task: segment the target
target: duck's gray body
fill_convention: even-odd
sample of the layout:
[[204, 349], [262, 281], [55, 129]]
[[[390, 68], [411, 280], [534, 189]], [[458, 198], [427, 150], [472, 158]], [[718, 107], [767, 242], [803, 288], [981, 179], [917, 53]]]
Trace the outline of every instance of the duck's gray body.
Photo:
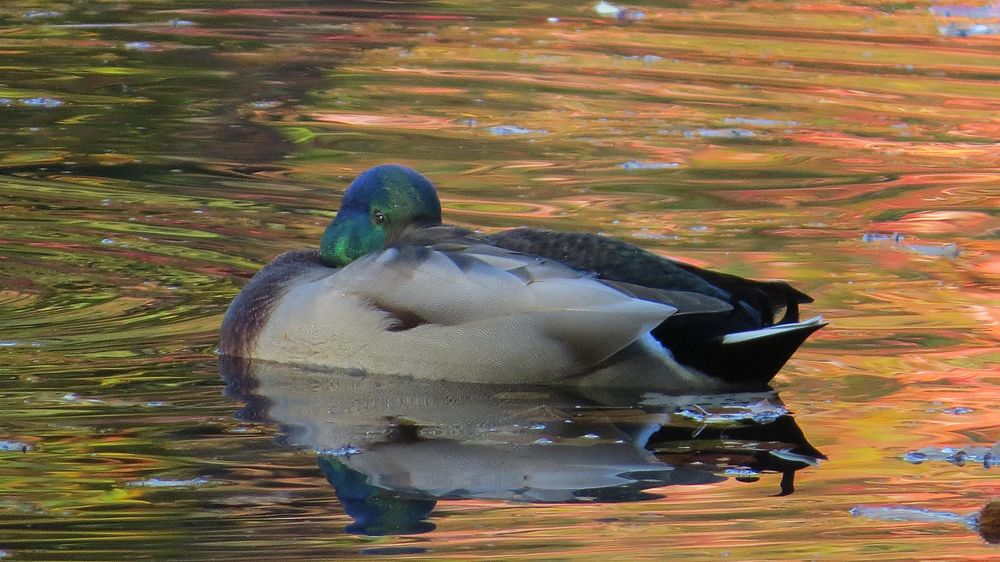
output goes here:
[[[223, 323], [220, 351], [229, 355], [317, 368], [350, 368], [369, 372], [465, 382], [563, 384], [697, 390], [722, 390], [766, 384], [805, 338], [823, 324], [818, 319], [798, 323], [797, 304], [810, 299], [782, 283], [760, 283], [700, 270], [661, 258], [631, 245], [592, 235], [573, 235], [523, 228], [487, 237], [448, 227], [417, 229], [393, 241], [386, 249], [365, 256], [339, 269], [327, 266], [316, 251], [286, 252], [258, 273], [232, 303]], [[778, 308], [788, 311], [775, 327], [773, 317]], [[671, 341], [690, 346], [688, 350], [666, 349]], [[760, 302], [739, 298], [739, 290]], [[680, 363], [677, 357], [698, 357]]]

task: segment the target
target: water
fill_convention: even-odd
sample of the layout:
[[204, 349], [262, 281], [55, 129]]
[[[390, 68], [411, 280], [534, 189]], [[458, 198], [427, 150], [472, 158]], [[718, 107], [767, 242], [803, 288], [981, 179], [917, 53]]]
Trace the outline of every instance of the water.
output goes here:
[[[997, 199], [1000, 194], [1000, 49], [995, 8], [985, 2], [956, 6], [915, 3], [654, 3], [595, 8], [595, 3], [373, 3], [188, 1], [74, 2], [12, 0], [0, 6], [0, 358], [0, 557], [18, 560], [168, 559], [319, 558], [471, 558], [985, 559], [998, 554], [966, 525], [863, 515], [931, 510], [966, 518], [999, 493], [994, 457], [1000, 435]], [[221, 375], [213, 352], [224, 307], [254, 271], [284, 249], [315, 244], [349, 179], [370, 165], [389, 161], [410, 164], [440, 184], [446, 220], [489, 231], [521, 224], [607, 233], [657, 251], [745, 276], [785, 279], [817, 298], [809, 308], [832, 322], [805, 345], [774, 382], [777, 394], [721, 405], [701, 396], [685, 400], [474, 392], [498, 400], [455, 405], [460, 389], [417, 389], [393, 403], [398, 382], [313, 403], [331, 381], [291, 384], [288, 373]], [[420, 459], [505, 459], [500, 471], [418, 463], [415, 436], [434, 447], [450, 441], [482, 447], [468, 457], [447, 449]], [[408, 524], [360, 525], [350, 502], [367, 496]], [[532, 485], [501, 485], [515, 466]], [[366, 465], [378, 440], [386, 441], [383, 462]], [[604, 455], [647, 468], [608, 468]], [[780, 495], [787, 472], [794, 476], [794, 494]]]

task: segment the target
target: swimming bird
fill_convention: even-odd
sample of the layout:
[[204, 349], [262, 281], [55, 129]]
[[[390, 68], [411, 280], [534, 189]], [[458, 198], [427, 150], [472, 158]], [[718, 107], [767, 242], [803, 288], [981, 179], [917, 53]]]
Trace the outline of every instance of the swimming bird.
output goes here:
[[349, 185], [338, 213], [323, 234], [319, 249], [286, 251], [256, 274], [232, 302], [223, 320], [219, 350], [222, 355], [322, 369], [355, 369], [366, 372], [465, 382], [563, 384], [616, 387], [722, 391], [765, 386], [809, 335], [826, 324], [819, 317], [800, 322], [798, 306], [813, 299], [781, 281], [756, 281], [704, 269], [653, 254], [634, 245], [599, 235], [521, 228], [486, 234], [442, 223], [440, 201], [432, 182], [410, 168], [389, 164], [368, 169]]

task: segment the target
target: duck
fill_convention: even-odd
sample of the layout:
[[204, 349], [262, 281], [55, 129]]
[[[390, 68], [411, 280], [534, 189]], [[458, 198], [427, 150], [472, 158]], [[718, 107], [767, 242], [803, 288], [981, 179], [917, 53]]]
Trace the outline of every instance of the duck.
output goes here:
[[597, 234], [554, 231], [527, 227], [484, 233], [442, 222], [441, 204], [435, 186], [422, 174], [399, 164], [383, 164], [364, 171], [348, 186], [337, 214], [322, 235], [319, 248], [286, 251], [256, 273], [230, 304], [223, 319], [218, 350], [221, 356], [302, 367], [472, 383], [566, 385], [614, 388], [723, 392], [766, 387], [802, 343], [825, 324], [821, 316], [799, 320], [799, 306], [814, 300], [783, 281], [757, 281], [699, 267], [653, 253], [626, 242]]

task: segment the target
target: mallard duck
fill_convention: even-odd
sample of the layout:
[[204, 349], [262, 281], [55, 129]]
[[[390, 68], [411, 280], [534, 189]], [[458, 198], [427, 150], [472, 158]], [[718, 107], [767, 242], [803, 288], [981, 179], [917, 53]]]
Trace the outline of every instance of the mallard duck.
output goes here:
[[219, 352], [225, 355], [317, 368], [335, 368], [465, 382], [567, 384], [616, 387], [698, 390], [723, 390], [765, 386], [809, 335], [824, 325], [821, 317], [799, 322], [798, 306], [813, 299], [782, 282], [760, 282], [707, 270], [659, 256], [627, 243], [597, 235], [519, 228], [487, 235], [442, 223], [440, 201], [430, 180], [403, 165], [380, 165], [365, 172], [350, 184], [339, 212], [323, 234], [319, 250], [295, 250], [280, 255], [253, 277], [231, 304], [223, 320]]

